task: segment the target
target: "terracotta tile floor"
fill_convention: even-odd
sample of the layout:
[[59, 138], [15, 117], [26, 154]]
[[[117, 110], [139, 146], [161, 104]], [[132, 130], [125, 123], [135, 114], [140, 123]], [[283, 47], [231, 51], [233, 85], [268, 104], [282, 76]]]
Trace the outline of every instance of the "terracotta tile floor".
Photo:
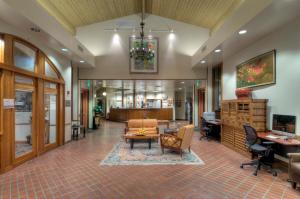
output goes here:
[[87, 138], [69, 143], [30, 161], [0, 176], [0, 198], [67, 198], [90, 199], [94, 198], [107, 199], [176, 199], [229, 198], [300, 198], [300, 191], [292, 189], [288, 182], [286, 173], [280, 173], [278, 177], [274, 177], [266, 172], [259, 172], [258, 177], [252, 176], [253, 168], [247, 168], [243, 170], [239, 168], [240, 162], [248, 160], [217, 142], [198, 141], [198, 136], [193, 140], [192, 148], [200, 157], [205, 162], [205, 166], [187, 166], [183, 165], [163, 166], [99, 166], [99, 162], [104, 158], [120, 138], [124, 125], [125, 124], [106, 122], [104, 128], [88, 134]]

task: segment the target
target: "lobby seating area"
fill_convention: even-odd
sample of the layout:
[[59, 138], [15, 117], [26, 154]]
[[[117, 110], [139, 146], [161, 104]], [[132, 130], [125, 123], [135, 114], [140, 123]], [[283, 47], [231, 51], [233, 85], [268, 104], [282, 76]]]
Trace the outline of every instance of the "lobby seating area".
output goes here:
[[0, 0], [0, 199], [300, 199], [300, 77], [300, 0]]
[[202, 198], [279, 198], [287, 198], [294, 199], [299, 197], [299, 192], [291, 188], [287, 181], [288, 175], [286, 170], [275, 177], [264, 171], [260, 172], [258, 176], [252, 176], [253, 168], [240, 169], [238, 164], [248, 160], [248, 159], [232, 150], [217, 142], [199, 141], [199, 132], [195, 132], [191, 145], [193, 151], [201, 157], [205, 164], [200, 166], [179, 165], [125, 166], [99, 166], [100, 162], [107, 154], [123, 134], [125, 124], [112, 122], [105, 122], [104, 126], [92, 133], [88, 133], [86, 138], [67, 144], [30, 161], [0, 176], [0, 198], [10, 198], [24, 197], [31, 198], [100, 198], [106, 199], [117, 198], [133, 198], [162, 199], [168, 197], [173, 199], [190, 198], [199, 198], [199, 194]]

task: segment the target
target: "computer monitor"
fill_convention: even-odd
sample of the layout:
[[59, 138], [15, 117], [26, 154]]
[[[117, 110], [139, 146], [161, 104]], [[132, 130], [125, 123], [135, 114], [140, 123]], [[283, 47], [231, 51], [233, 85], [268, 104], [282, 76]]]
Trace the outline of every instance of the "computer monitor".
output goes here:
[[208, 121], [211, 120], [215, 120], [215, 112], [203, 112], [203, 118]]
[[293, 134], [295, 134], [296, 124], [296, 116], [289, 115], [285, 115], [273, 114], [273, 117], [272, 130], [288, 133]]

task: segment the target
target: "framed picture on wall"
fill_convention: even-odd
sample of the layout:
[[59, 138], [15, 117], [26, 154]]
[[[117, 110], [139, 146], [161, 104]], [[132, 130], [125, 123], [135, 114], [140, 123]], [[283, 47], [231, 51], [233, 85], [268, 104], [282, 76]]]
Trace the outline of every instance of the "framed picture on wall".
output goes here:
[[275, 84], [276, 82], [276, 51], [274, 50], [269, 52], [268, 52], [253, 58], [237, 66], [236, 72], [237, 80], [237, 88], [244, 88], [255, 87], [264, 85]]
[[[130, 60], [130, 73], [154, 74], [158, 73], [158, 38], [144, 38], [143, 43], [143, 47], [145, 47], [145, 49], [148, 49], [154, 53], [153, 57], [144, 58], [146, 57], [144, 56], [139, 53], [135, 57], [131, 57]], [[130, 50], [135, 49], [140, 47], [141, 43], [141, 38], [136, 38], [130, 37], [130, 43], [129, 48]]]

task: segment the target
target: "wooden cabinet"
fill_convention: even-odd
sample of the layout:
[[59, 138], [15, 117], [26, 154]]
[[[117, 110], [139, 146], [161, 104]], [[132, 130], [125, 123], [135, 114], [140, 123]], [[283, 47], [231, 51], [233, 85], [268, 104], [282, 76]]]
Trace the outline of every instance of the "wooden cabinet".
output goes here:
[[221, 142], [226, 146], [246, 156], [251, 156], [247, 149], [245, 145], [245, 133], [243, 127], [244, 124], [249, 124], [255, 128], [259, 132], [266, 132], [266, 118], [267, 104], [268, 100], [264, 99], [250, 99], [248, 100], [226, 100], [222, 101], [222, 105], [221, 114], [222, 125]]

